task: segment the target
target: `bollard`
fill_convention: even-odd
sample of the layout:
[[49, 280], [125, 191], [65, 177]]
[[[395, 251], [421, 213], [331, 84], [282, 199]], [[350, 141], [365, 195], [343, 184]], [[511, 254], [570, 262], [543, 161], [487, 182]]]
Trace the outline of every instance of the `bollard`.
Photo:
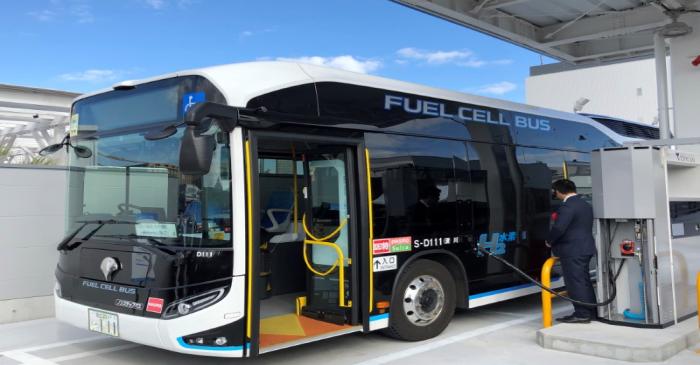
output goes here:
[[[543, 289], [541, 292], [542, 303], [543, 321], [543, 328], [547, 328], [552, 326], [552, 298], [554, 295]], [[559, 258], [555, 257], [549, 257], [546, 261], [542, 267], [541, 272], [541, 280], [543, 285], [548, 288], [551, 288], [551, 271], [553, 266]], [[698, 277], [700, 278], [700, 272]]]

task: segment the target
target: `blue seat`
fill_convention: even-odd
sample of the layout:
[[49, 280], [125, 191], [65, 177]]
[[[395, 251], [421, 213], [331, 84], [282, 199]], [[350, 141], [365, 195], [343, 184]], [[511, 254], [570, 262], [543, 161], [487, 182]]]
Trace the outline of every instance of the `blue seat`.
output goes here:
[[275, 191], [270, 194], [266, 205], [262, 212], [261, 223], [262, 228], [271, 233], [278, 233], [286, 231], [290, 223], [293, 205], [293, 193], [289, 191]]

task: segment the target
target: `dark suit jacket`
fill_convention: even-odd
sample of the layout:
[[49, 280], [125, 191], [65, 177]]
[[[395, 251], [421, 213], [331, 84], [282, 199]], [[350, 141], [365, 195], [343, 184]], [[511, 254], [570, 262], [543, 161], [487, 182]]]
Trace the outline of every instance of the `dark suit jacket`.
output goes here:
[[589, 204], [576, 195], [568, 198], [560, 207], [557, 212], [557, 217], [550, 230], [547, 240], [552, 247], [553, 254], [558, 257], [570, 257], [595, 255], [596, 251], [594, 239], [592, 234], [593, 218], [593, 210], [590, 204]]

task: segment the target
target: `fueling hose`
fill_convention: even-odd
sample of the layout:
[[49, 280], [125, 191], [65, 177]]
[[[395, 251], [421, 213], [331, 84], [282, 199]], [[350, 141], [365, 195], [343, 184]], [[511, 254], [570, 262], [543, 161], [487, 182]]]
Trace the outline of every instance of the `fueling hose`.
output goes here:
[[[501, 263], [509, 267], [518, 274], [542, 289], [558, 297], [578, 305], [589, 307], [594, 307], [605, 306], [613, 302], [617, 294], [615, 283], [626, 260], [622, 260], [614, 276], [611, 278], [610, 282], [612, 289], [611, 297], [603, 302], [597, 303], [589, 303], [573, 299], [557, 292], [547, 287], [511, 263], [504, 259], [477, 245], [476, 246], [476, 250]], [[610, 272], [610, 267], [607, 268]]]

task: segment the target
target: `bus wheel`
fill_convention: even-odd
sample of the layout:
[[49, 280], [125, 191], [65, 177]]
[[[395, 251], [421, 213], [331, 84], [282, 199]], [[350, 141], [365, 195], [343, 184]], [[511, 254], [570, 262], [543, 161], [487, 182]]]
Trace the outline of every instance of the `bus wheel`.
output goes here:
[[419, 259], [409, 264], [399, 278], [391, 300], [389, 327], [385, 331], [389, 336], [406, 341], [418, 341], [428, 339], [439, 335], [447, 326], [455, 311], [455, 283], [450, 273], [445, 267], [434, 261]]

